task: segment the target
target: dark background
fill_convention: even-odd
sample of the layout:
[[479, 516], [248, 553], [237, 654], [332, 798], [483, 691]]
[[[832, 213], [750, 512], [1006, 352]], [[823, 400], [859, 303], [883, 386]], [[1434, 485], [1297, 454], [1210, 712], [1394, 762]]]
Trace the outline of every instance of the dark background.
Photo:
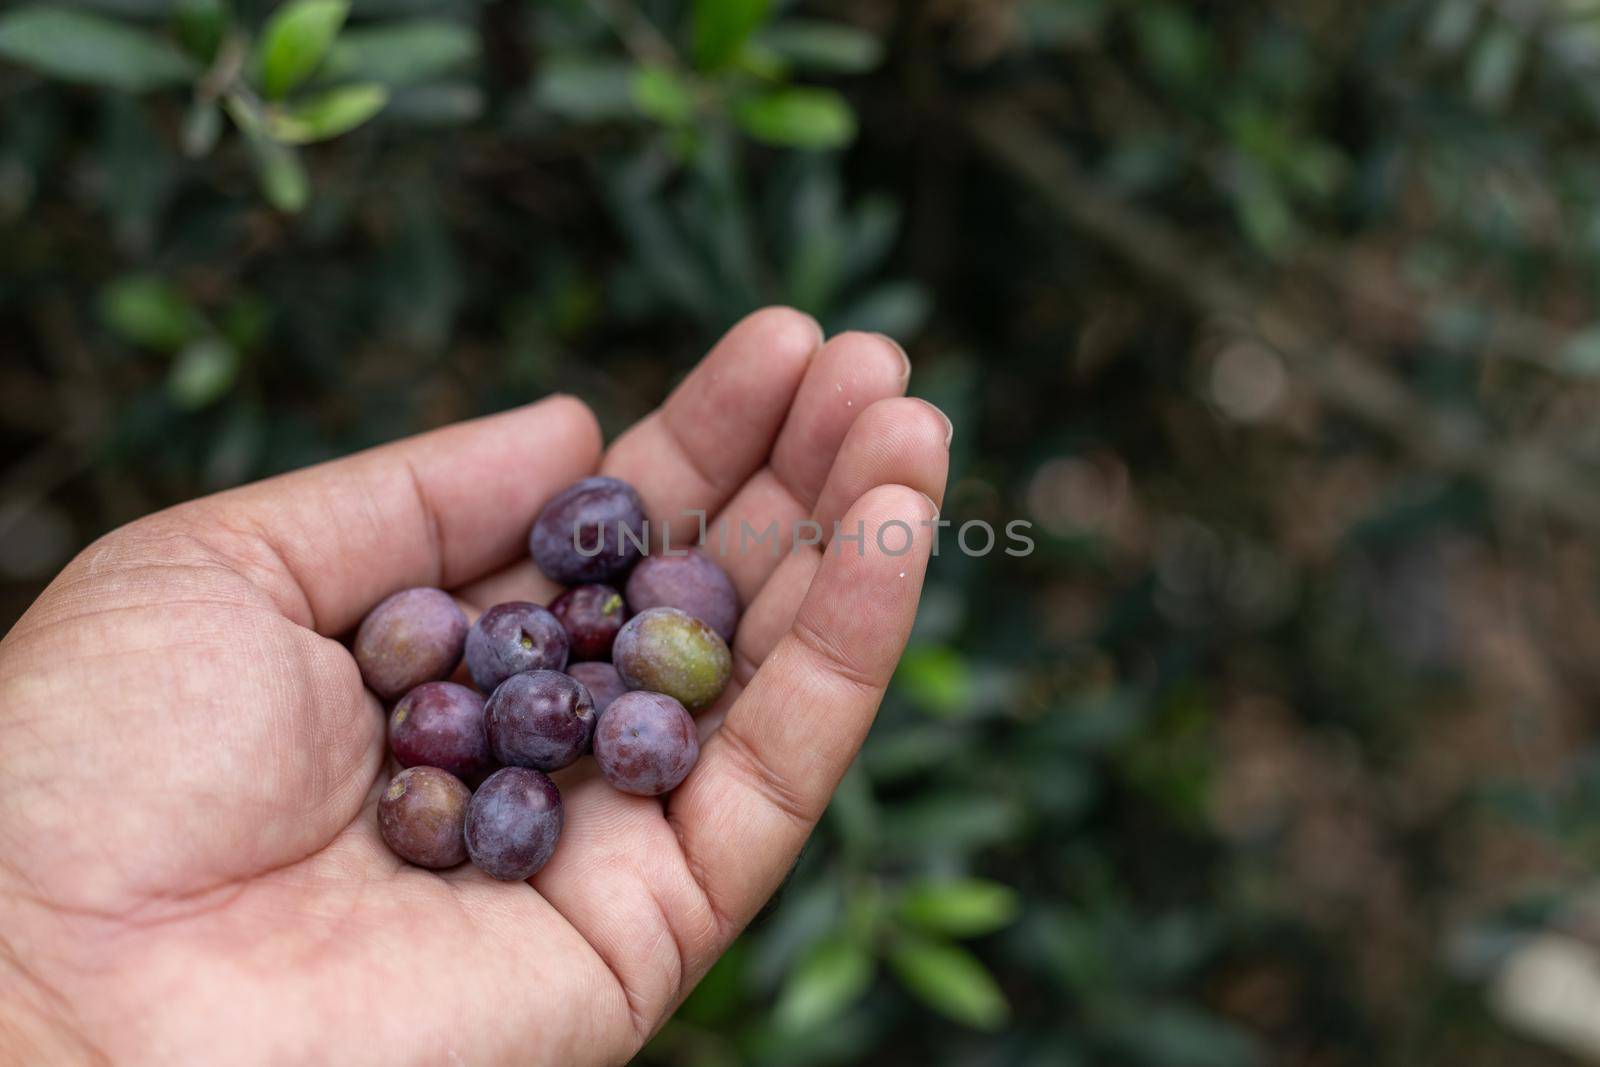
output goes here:
[[584, 396], [613, 433], [650, 409], [725, 326], [767, 301], [801, 305], [830, 327], [886, 330], [908, 342], [914, 385], [956, 423], [949, 519], [1034, 522], [1030, 558], [940, 556], [909, 654], [872, 738], [788, 886], [641, 1059], [649, 1064], [1488, 1065], [1600, 1063], [1600, 1039], [1535, 1024], [1528, 1005], [1580, 1025], [1596, 1004], [1560, 961], [1594, 971], [1600, 772], [1591, 712], [1600, 684], [1595, 542], [1599, 526], [1600, 8], [1576, 0], [1216, 3], [1061, 0], [762, 2], [374, 0], [359, 2], [329, 59], [298, 92], [368, 80], [390, 86], [387, 108], [354, 130], [299, 149], [221, 118], [228, 40], [259, 40], [273, 4], [88, 0], [44, 5], [189, 50], [189, 72], [84, 22], [48, 23], [44, 45], [1, 6], [0, 129], [0, 620], [8, 626], [71, 555], [99, 533], [167, 504], [561, 389]]

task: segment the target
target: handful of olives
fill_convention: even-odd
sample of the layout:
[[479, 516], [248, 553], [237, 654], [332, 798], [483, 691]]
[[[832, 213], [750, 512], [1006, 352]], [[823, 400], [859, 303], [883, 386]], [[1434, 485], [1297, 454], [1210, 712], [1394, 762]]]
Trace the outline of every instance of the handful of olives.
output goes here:
[[[547, 577], [570, 586], [546, 607], [525, 600], [494, 605], [472, 623], [450, 594], [430, 587], [400, 590], [380, 603], [360, 625], [352, 649], [365, 682], [381, 699], [394, 702], [387, 725], [390, 749], [401, 768], [379, 799], [377, 818], [382, 837], [396, 855], [419, 866], [442, 870], [468, 859], [496, 879], [523, 880], [537, 872], [554, 854], [564, 821], [561, 793], [549, 775], [592, 753], [603, 777], [619, 791], [645, 796], [665, 795], [687, 778], [700, 754], [693, 713], [711, 707], [731, 680], [731, 644], [741, 611], [733, 584], [721, 566], [701, 552], [646, 556], [647, 526], [639, 493], [620, 480], [595, 476], [571, 486], [546, 504], [529, 536], [530, 554]], [[471, 686], [452, 680], [463, 662]]]

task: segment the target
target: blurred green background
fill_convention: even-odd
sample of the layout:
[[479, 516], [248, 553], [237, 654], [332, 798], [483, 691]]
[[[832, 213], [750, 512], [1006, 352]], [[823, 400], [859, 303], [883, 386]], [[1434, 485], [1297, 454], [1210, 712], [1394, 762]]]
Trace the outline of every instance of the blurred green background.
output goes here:
[[640, 1058], [647, 1065], [1535, 1065], [1600, 1061], [1600, 917], [1590, 886], [1600, 846], [1598, 535], [1600, 523], [1600, 6], [1588, 0], [1287, 0], [1269, 5], [1108, 0], [295, 0], [55, 0], [0, 6], [0, 619], [7, 627], [69, 556], [98, 534], [160, 506], [560, 389], [583, 395], [613, 433], [651, 408], [724, 327], [763, 302], [794, 303], [835, 329], [880, 329], [907, 340], [915, 390], [946, 409], [957, 426], [949, 519], [1034, 522], [1032, 557], [941, 555], [906, 662], [866, 750], [784, 891]]

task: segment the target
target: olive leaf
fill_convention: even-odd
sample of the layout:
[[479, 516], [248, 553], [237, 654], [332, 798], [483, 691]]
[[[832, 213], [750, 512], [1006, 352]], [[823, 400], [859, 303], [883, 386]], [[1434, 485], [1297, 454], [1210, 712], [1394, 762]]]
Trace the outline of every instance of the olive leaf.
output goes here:
[[344, 25], [349, 9], [348, 0], [292, 0], [276, 11], [265, 27], [259, 47], [257, 60], [262, 91], [269, 98], [277, 100], [305, 81], [322, 64]]
[[110, 19], [67, 8], [41, 4], [19, 8], [0, 17], [0, 56], [58, 79], [135, 93], [189, 84], [200, 75], [199, 64], [168, 40]]
[[333, 138], [361, 126], [383, 110], [390, 97], [386, 87], [374, 83], [338, 87], [297, 101], [290, 105], [269, 108], [264, 112], [265, 130], [270, 138], [285, 144], [308, 144]]

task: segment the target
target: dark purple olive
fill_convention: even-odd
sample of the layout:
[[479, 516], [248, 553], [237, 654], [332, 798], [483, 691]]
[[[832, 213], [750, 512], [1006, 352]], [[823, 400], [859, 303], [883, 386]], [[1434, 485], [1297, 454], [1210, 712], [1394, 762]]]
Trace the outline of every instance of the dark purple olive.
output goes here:
[[558, 671], [543, 670], [514, 675], [501, 684], [485, 703], [486, 732], [494, 756], [501, 764], [553, 771], [568, 766], [590, 749], [596, 714], [591, 693], [575, 679]]
[[480, 786], [467, 807], [464, 836], [466, 851], [475, 865], [493, 878], [509, 881], [524, 880], [542, 868], [552, 856], [563, 828], [564, 810], [561, 794], [547, 775], [531, 768], [509, 767], [495, 772]]
[[567, 632], [555, 616], [539, 604], [518, 601], [496, 605], [484, 612], [466, 635], [465, 654], [468, 670], [475, 684], [488, 694], [513, 674], [536, 670], [562, 670], [566, 665], [569, 653]]
[[583, 662], [570, 665], [566, 673], [584, 685], [591, 695], [597, 715], [604, 712], [611, 702], [628, 690], [613, 664], [598, 662]]
[[609, 658], [613, 641], [628, 616], [622, 594], [609, 585], [587, 584], [571, 588], [552, 601], [549, 610], [561, 623], [567, 632], [572, 660], [601, 660]]
[[492, 760], [485, 729], [484, 698], [473, 689], [451, 682], [427, 682], [411, 690], [394, 708], [389, 718], [388, 733], [390, 747], [397, 761], [404, 767], [425, 766], [440, 768], [465, 779], [470, 779], [491, 769]]
[[648, 533], [640, 495], [628, 484], [613, 478], [595, 477], [577, 483], [556, 496], [543, 508], [530, 533], [530, 551], [541, 572], [559, 584], [609, 583], [625, 574], [640, 556]]

